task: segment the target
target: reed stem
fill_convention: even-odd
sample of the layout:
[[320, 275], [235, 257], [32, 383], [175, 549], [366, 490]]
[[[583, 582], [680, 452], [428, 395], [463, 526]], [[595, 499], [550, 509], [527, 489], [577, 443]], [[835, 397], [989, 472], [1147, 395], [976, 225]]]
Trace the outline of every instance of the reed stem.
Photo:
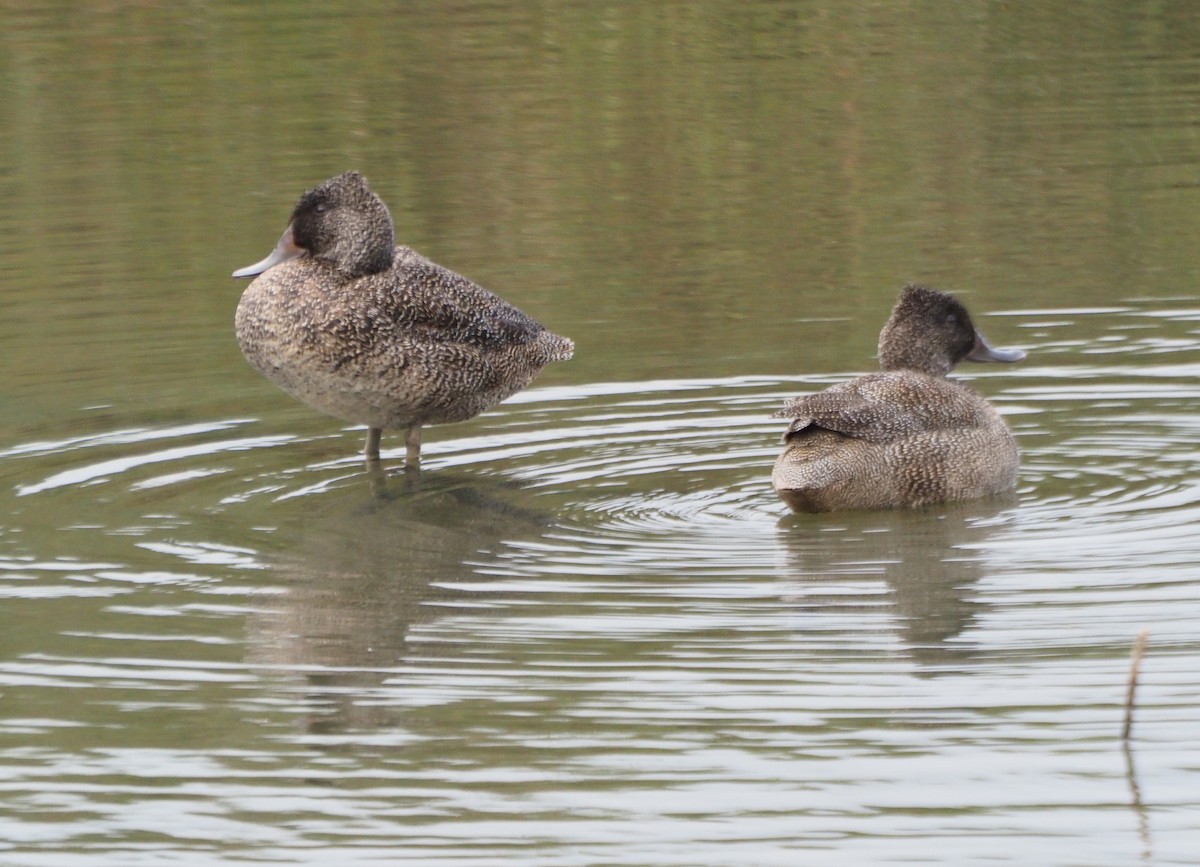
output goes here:
[[1131, 664], [1126, 695], [1124, 723], [1122, 733], [1122, 739], [1127, 742], [1130, 738], [1132, 726], [1135, 697], [1141, 663], [1148, 640], [1149, 630], [1144, 628], [1139, 634], [1133, 645], [1131, 656]]

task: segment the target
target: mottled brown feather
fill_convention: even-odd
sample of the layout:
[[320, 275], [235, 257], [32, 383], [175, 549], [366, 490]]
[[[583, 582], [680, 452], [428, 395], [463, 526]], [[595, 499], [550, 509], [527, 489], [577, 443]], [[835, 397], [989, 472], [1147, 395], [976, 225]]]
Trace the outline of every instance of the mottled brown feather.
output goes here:
[[907, 286], [880, 338], [881, 373], [866, 375], [819, 392], [790, 400], [775, 416], [793, 419], [784, 436], [784, 448], [773, 469], [772, 483], [779, 496], [796, 512], [909, 507], [950, 500], [970, 499], [1006, 491], [1015, 486], [1019, 457], [1014, 437], [993, 406], [971, 389], [942, 375], [964, 357], [985, 357], [985, 348], [994, 360], [1016, 360], [1021, 354], [991, 350], [975, 330], [962, 305], [944, 292]]
[[392, 246], [392, 222], [385, 208], [357, 173], [346, 173], [301, 196], [290, 223], [297, 245], [309, 244], [305, 255], [270, 267], [245, 290], [235, 315], [237, 340], [248, 362], [283, 389], [322, 412], [372, 428], [393, 429], [467, 420], [526, 387], [547, 363], [572, 357], [573, 342], [550, 332], [526, 314], [471, 281], [402, 246]]

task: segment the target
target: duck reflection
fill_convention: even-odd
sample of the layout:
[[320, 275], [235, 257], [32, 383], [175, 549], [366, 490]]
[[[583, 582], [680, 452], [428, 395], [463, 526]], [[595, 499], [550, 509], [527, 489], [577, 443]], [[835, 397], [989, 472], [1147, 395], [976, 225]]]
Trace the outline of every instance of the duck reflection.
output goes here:
[[[250, 619], [251, 661], [280, 671], [291, 680], [294, 671], [305, 679], [309, 730], [316, 733], [388, 725], [390, 712], [369, 699], [411, 654], [409, 644], [412, 627], [457, 608], [478, 608], [478, 594], [453, 588], [465, 581], [486, 580], [472, 564], [489, 562], [511, 541], [539, 538], [550, 526], [550, 517], [521, 503], [530, 499], [518, 488], [473, 477], [468, 481], [440, 474], [435, 478], [411, 474], [398, 478], [374, 473], [369, 485], [323, 495], [302, 542], [272, 566], [288, 589], [273, 606]], [[423, 656], [434, 651], [422, 645]]]
[[[975, 600], [973, 587], [985, 573], [982, 558], [973, 550], [993, 533], [999, 516], [1016, 502], [1015, 495], [1004, 495], [983, 501], [946, 504], [925, 509], [868, 513], [840, 513], [821, 516], [788, 516], [779, 523], [788, 574], [799, 580], [802, 600], [825, 610], [855, 615], [878, 603], [877, 596], [848, 595], [843, 587], [833, 592], [833, 583], [883, 580], [903, 644], [924, 673], [932, 675], [967, 661], [975, 651], [969, 642], [957, 640], [974, 621], [982, 605]], [[830, 585], [830, 593], [821, 593], [822, 585]]]

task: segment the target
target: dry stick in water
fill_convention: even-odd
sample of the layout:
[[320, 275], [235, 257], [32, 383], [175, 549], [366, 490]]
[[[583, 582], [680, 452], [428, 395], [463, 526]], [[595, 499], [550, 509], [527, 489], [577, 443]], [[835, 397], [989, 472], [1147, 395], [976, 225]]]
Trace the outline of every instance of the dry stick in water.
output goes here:
[[1149, 636], [1149, 629], [1143, 629], [1139, 634], [1134, 644], [1131, 655], [1131, 664], [1125, 706], [1125, 715], [1122, 736], [1123, 740], [1128, 741], [1131, 733], [1135, 695], [1141, 662]]

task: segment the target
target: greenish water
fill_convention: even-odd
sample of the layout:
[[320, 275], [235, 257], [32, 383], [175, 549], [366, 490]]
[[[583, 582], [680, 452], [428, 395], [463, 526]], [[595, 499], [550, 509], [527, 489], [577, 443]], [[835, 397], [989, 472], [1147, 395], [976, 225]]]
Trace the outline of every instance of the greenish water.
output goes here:
[[[1200, 319], [1195, 242], [1200, 226], [1200, 20], [1186, 4], [749, 2], [706, 4], [0, 4], [0, 546], [0, 863], [18, 865], [327, 863], [576, 864], [1190, 864], [1199, 838], [1200, 584]], [[240, 284], [228, 273], [266, 255], [299, 192], [346, 168], [361, 169], [391, 207], [401, 241], [494, 290], [577, 344], [575, 360], [550, 367], [531, 389], [477, 420], [429, 430], [421, 479], [399, 474], [399, 438], [384, 438], [389, 474], [368, 477], [357, 458], [363, 434], [296, 404], [246, 365], [231, 335]], [[1008, 417], [1025, 455], [1016, 498], [910, 512], [789, 518], [769, 488], [783, 399], [871, 369], [876, 336], [900, 286], [912, 279], [960, 292], [993, 342], [1030, 353], [1017, 368], [962, 370]], [[1151, 630], [1131, 750], [1119, 741], [1129, 647], [1141, 628]]]

